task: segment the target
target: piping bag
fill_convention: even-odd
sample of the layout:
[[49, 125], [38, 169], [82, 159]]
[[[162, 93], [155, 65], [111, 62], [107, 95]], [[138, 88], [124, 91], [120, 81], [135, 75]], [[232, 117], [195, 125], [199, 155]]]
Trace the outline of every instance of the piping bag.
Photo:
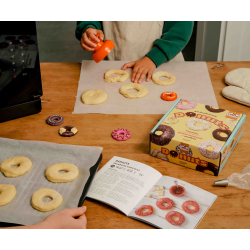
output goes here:
[[223, 187], [230, 186], [234, 186], [243, 189], [250, 189], [250, 164], [248, 164], [239, 175], [239, 173], [234, 173], [227, 178], [222, 180], [216, 181], [214, 182], [214, 186], [225, 186]]

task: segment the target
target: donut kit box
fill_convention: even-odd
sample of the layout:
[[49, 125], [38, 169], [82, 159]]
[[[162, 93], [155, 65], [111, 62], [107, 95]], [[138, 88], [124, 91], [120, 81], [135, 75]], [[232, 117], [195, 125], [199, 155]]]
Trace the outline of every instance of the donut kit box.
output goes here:
[[220, 173], [231, 153], [237, 144], [242, 135], [246, 116], [239, 113], [202, 104], [182, 99], [178, 99], [168, 112], [166, 113], [153, 129], [150, 134], [150, 155], [158, 158], [167, 161], [205, 173], [216, 176]]
[[191, 229], [196, 228], [199, 223], [214, 202], [217, 196], [200, 188], [178, 179], [163, 175], [153, 168], [145, 164], [136, 161], [114, 156], [97, 173], [86, 197], [97, 200], [118, 209], [130, 218], [152, 225], [158, 228], [171, 229], [181, 228], [184, 229]]

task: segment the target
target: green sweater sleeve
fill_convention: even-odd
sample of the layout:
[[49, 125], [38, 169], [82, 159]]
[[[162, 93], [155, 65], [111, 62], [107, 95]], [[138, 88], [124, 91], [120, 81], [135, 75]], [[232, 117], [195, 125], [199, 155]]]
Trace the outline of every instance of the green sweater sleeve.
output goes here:
[[102, 22], [98, 21], [79, 21], [78, 20], [77, 25], [75, 32], [75, 35], [78, 40], [81, 40], [82, 35], [86, 30], [87, 29], [91, 27], [95, 29], [102, 30]]
[[163, 33], [161, 39], [159, 39], [155, 40], [153, 49], [146, 55], [148, 57], [155, 63], [156, 67], [157, 67], [166, 61], [170, 61], [172, 59], [180, 52], [181, 52], [188, 42], [191, 36], [193, 28], [194, 22], [190, 21], [165, 21], [164, 24], [163, 29]]

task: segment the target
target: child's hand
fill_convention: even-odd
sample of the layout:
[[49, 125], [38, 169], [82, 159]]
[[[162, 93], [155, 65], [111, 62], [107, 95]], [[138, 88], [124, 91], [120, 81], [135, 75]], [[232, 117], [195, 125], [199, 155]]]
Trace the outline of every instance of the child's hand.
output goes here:
[[[44, 221], [40, 224], [42, 224], [42, 228], [53, 229], [86, 229], [87, 221], [86, 217], [84, 213], [86, 212], [86, 207], [75, 207], [77, 208], [65, 209], [60, 211], [52, 214], [46, 217]], [[80, 217], [76, 219], [74, 217]]]
[[[104, 37], [103, 31], [91, 28], [88, 28], [82, 35], [81, 39], [80, 44], [84, 50], [89, 51], [94, 51], [94, 49], [96, 46], [96, 44], [92, 42], [94, 41], [97, 42], [103, 41]], [[100, 39], [96, 37], [99, 34]]]
[[133, 67], [133, 71], [131, 80], [135, 83], [141, 83], [144, 79], [147, 74], [147, 76], [146, 81], [148, 82], [151, 78], [156, 66], [153, 61], [150, 58], [146, 57], [142, 58], [144, 59], [139, 60], [124, 64], [124, 65], [122, 68], [122, 70], [124, 70], [128, 68]]

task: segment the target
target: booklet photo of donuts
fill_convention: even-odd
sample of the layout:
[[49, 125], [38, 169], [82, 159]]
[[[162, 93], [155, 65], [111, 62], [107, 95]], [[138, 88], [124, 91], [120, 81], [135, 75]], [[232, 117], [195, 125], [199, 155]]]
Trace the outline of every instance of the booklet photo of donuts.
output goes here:
[[[160, 179], [142, 199], [138, 203], [133, 209], [129, 216], [130, 217], [143, 221], [159, 228], [172, 229], [192, 229], [196, 228], [217, 197], [217, 196], [195, 186], [183, 181], [167, 176], [162, 176]], [[151, 208], [152, 212], [150, 214], [149, 212]]]
[[87, 195], [87, 197], [107, 204], [117, 209], [129, 217], [151, 225], [157, 228], [168, 229], [195, 229], [215, 200], [217, 196], [184, 181], [167, 176], [162, 176], [162, 174], [153, 168], [145, 164], [135, 161], [115, 156], [98, 171]]

